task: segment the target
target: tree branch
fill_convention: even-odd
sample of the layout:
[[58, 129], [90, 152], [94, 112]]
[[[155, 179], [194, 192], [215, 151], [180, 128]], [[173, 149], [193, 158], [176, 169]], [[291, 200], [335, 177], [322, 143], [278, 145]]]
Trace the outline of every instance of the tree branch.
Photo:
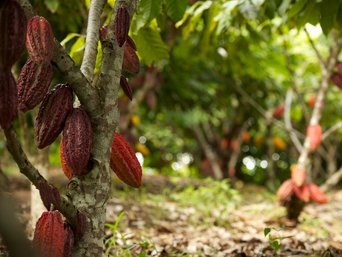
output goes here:
[[333, 126], [331, 127], [323, 133], [322, 137], [322, 141], [324, 141], [333, 133], [338, 130], [342, 128], [342, 122], [339, 122], [337, 123]]
[[96, 62], [97, 50], [99, 38], [99, 30], [101, 25], [100, 22], [101, 21], [99, 18], [103, 10], [104, 6], [106, 2], [105, 0], [92, 0], [90, 6], [88, 18], [87, 31], [86, 35], [85, 48], [82, 64], [80, 69], [81, 71], [89, 81], [92, 81], [93, 75], [94, 70]]
[[308, 28], [304, 27], [304, 30], [306, 34], [310, 44], [316, 55], [322, 68], [325, 67], [326, 67], [326, 62], [325, 64], [324, 60], [318, 50], [307, 29]]

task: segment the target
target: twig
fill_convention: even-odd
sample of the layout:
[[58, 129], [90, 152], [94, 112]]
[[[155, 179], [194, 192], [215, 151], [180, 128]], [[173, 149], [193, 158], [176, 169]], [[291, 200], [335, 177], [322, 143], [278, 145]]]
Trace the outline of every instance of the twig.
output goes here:
[[338, 184], [342, 177], [342, 166], [340, 169], [336, 171], [333, 175], [329, 177], [327, 181], [321, 186], [322, 191], [326, 192], [327, 191], [334, 186]]
[[88, 18], [87, 31], [86, 35], [85, 48], [84, 54], [80, 70], [90, 82], [91, 80], [92, 82], [93, 74], [96, 62], [97, 50], [99, 38], [100, 19], [99, 18], [103, 10], [104, 6], [106, 2], [105, 0], [92, 0], [90, 6]]
[[326, 140], [331, 134], [338, 130], [342, 128], [342, 122], [339, 122], [337, 123], [333, 126], [331, 127], [323, 133], [322, 137], [322, 141]]
[[326, 68], [326, 62], [325, 64], [324, 60], [318, 50], [307, 29], [308, 28], [304, 27], [304, 30], [306, 34], [310, 44], [316, 55], [318, 59], [321, 66], [325, 68]]
[[301, 143], [296, 135], [293, 130], [293, 128], [291, 122], [290, 114], [292, 98], [292, 91], [293, 90], [289, 89], [286, 94], [285, 104], [284, 111], [284, 121], [286, 129], [289, 133], [291, 139], [298, 152], [302, 152], [301, 151], [303, 147], [301, 144]]

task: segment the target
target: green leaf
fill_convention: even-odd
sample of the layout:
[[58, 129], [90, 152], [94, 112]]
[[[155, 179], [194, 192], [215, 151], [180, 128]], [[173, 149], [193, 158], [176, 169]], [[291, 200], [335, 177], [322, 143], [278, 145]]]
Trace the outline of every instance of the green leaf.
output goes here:
[[271, 241], [270, 244], [273, 249], [276, 250], [280, 249], [280, 242], [277, 240], [273, 241]]
[[297, 1], [290, 10], [288, 14], [289, 19], [290, 18], [296, 15], [303, 9], [306, 4], [308, 0], [297, 0]]
[[148, 23], [159, 15], [161, 7], [161, 0], [141, 0], [138, 7], [137, 14], [137, 15], [142, 22], [144, 26], [148, 24]]
[[172, 20], [177, 21], [181, 19], [182, 19], [183, 16], [187, 6], [188, 2], [187, 0], [180, 0], [176, 1], [172, 0], [164, 0], [164, 3], [166, 7], [166, 12], [167, 14]]
[[47, 9], [53, 13], [55, 13], [57, 10], [59, 6], [59, 0], [44, 0], [44, 4], [46, 5]]
[[76, 37], [82, 36], [80, 34], [76, 33], [70, 33], [61, 41], [60, 45], [61, 44], [64, 48], [66, 44], [71, 40]]
[[77, 65], [79, 65], [81, 62], [83, 56], [83, 52], [84, 48], [85, 38], [82, 36], [78, 38], [71, 48], [70, 53], [71, 58], [74, 60]]
[[137, 45], [138, 53], [147, 65], [152, 65], [150, 64], [155, 63], [162, 60], [167, 60], [169, 57], [168, 49], [164, 42], [162, 40], [160, 35], [158, 31], [155, 30], [150, 27], [146, 27], [141, 29], [139, 29], [137, 37], [133, 36], [134, 39]]
[[268, 227], [264, 229], [264, 233], [265, 237], [271, 232], [271, 228], [268, 228]]
[[316, 2], [312, 1], [313, 2], [309, 2], [309, 3], [303, 11], [298, 17], [297, 22], [297, 27], [299, 28], [303, 26], [307, 23], [311, 23], [312, 25], [316, 25], [318, 22], [320, 18], [320, 7]]
[[336, 1], [334, 0], [324, 0], [326, 1], [320, 3], [321, 16], [320, 23], [322, 29], [325, 35], [327, 35], [334, 25], [336, 20], [338, 9], [336, 6]]

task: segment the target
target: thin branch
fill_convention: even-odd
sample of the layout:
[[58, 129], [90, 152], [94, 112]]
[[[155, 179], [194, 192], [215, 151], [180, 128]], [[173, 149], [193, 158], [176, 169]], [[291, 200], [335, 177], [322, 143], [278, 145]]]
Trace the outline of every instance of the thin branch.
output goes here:
[[284, 113], [284, 121], [286, 129], [289, 133], [291, 139], [298, 152], [302, 152], [301, 151], [303, 147], [296, 134], [294, 133], [293, 128], [291, 122], [290, 114], [292, 99], [292, 91], [293, 90], [289, 89], [286, 94], [285, 104]]
[[321, 66], [322, 67], [326, 67], [326, 64], [324, 60], [318, 50], [307, 29], [308, 28], [304, 27], [304, 30], [306, 34], [310, 44], [316, 55], [318, 59]]
[[336, 131], [342, 128], [342, 122], [339, 122], [335, 124], [335, 125], [331, 127], [323, 133], [322, 137], [322, 141], [324, 141], [332, 134]]
[[342, 166], [340, 169], [336, 171], [333, 175], [329, 177], [327, 181], [321, 186], [322, 191], [326, 192], [327, 191], [333, 187], [333, 186], [337, 185], [342, 178]]
[[85, 48], [82, 64], [80, 69], [81, 71], [89, 81], [92, 81], [93, 75], [94, 70], [96, 62], [97, 50], [99, 38], [99, 31], [100, 25], [101, 20], [99, 18], [103, 10], [104, 6], [106, 2], [105, 0], [92, 0], [90, 6], [88, 18], [87, 31], [86, 35]]
[[[4, 132], [7, 142], [6, 141], [8, 150], [11, 154], [18, 166], [21, 173], [27, 177], [36, 187], [39, 190], [43, 184], [48, 185], [48, 183], [46, 180], [32, 164], [28, 159], [24, 151], [23, 150], [15, 132], [13, 128], [8, 128], [10, 129], [4, 130]], [[61, 203], [54, 203], [55, 207], [64, 214], [64, 216], [68, 219], [71, 224], [76, 224], [77, 210], [72, 203], [68, 201], [66, 197], [61, 197]]]

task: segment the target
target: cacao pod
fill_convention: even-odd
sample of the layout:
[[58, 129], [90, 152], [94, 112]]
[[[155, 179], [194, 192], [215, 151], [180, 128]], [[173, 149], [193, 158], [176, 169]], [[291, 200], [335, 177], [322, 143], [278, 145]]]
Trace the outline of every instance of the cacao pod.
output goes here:
[[285, 149], [286, 147], [286, 142], [280, 137], [276, 136], [272, 138], [272, 143], [274, 147], [278, 150], [280, 150], [280, 151]]
[[273, 112], [273, 117], [277, 119], [280, 119], [282, 116], [284, 112], [284, 107], [285, 106], [281, 105], [277, 107], [276, 107]]
[[293, 183], [291, 179], [287, 179], [289, 180], [284, 181], [279, 188], [277, 192], [277, 197], [279, 201], [285, 201], [290, 200], [290, 198], [293, 193], [293, 187], [294, 187]]
[[47, 210], [50, 210], [51, 206], [52, 205], [58, 209], [61, 203], [61, 197], [59, 192], [57, 188], [51, 185], [46, 182], [41, 182], [38, 186], [39, 192], [43, 203]]
[[320, 146], [322, 137], [322, 129], [320, 125], [319, 124], [315, 124], [313, 125], [309, 125], [307, 129], [307, 135], [309, 142], [310, 149], [313, 150], [317, 149]]
[[39, 63], [51, 61], [54, 53], [54, 37], [51, 26], [47, 20], [43, 17], [39, 16], [34, 16], [29, 20], [27, 28], [26, 43], [26, 47], [30, 56], [32, 60]]
[[24, 66], [21, 72], [17, 83], [18, 91], [18, 106], [19, 110], [24, 111], [31, 110], [41, 102], [46, 94], [48, 90], [53, 77], [53, 70], [52, 66], [50, 62], [40, 63], [36, 63], [29, 59]]
[[308, 106], [311, 108], [313, 108], [316, 102], [316, 97], [317, 96], [314, 95], [310, 96], [310, 97], [307, 102]]
[[142, 170], [139, 162], [136, 156], [134, 151], [127, 141], [118, 133], [115, 133], [113, 142], [112, 144], [110, 160], [110, 167], [123, 182], [133, 187], [137, 188], [141, 186]]
[[35, 126], [35, 138], [37, 146], [41, 149], [49, 145], [54, 142], [63, 129], [67, 115], [72, 109], [73, 101], [72, 92], [71, 88], [67, 85], [59, 84], [45, 96], [39, 109], [38, 115], [36, 119]]
[[135, 51], [129, 44], [125, 44], [124, 48], [124, 52], [122, 69], [126, 71], [134, 74], [139, 72], [140, 68], [139, 58], [138, 57]]
[[311, 182], [308, 186], [310, 193], [310, 198], [311, 200], [316, 202], [320, 204], [323, 204], [328, 202], [328, 198], [327, 197], [320, 189], [316, 184], [312, 183]]
[[331, 81], [339, 88], [342, 89], [342, 74], [334, 72], [331, 77]]
[[0, 124], [3, 129], [8, 129], [11, 125], [16, 116], [17, 110], [17, 89], [16, 84], [11, 72], [9, 71], [0, 71]]
[[66, 164], [71, 170], [73, 173], [73, 175], [78, 175], [82, 174], [87, 165], [90, 158], [92, 143], [92, 132], [91, 123], [89, 118], [86, 112], [81, 108], [76, 108], [71, 111], [66, 120], [65, 125], [63, 130], [62, 149], [61, 155], [62, 154]]
[[71, 180], [74, 174], [73, 173], [73, 172], [69, 166], [68, 166], [64, 157], [63, 150], [63, 139], [62, 137], [60, 144], [60, 154], [61, 166], [64, 173], [66, 177], [70, 180]]
[[129, 36], [127, 36], [127, 39], [125, 44], [128, 44], [130, 47], [136, 51], [137, 49], [136, 45], [132, 38]]
[[291, 171], [291, 178], [294, 184], [298, 187], [300, 187], [305, 183], [306, 179], [306, 172], [304, 168], [302, 166], [298, 165], [294, 165], [292, 170]]
[[74, 236], [76, 241], [78, 241], [82, 238], [86, 231], [87, 227], [87, 219], [85, 215], [82, 212], [78, 211], [77, 211], [76, 228], [75, 226], [74, 232]]
[[27, 24], [27, 20], [24, 12], [20, 5], [16, 1], [12, 0], [7, 0], [1, 5], [0, 10], [0, 33], [1, 37], [0, 44], [0, 70], [10, 70], [12, 66], [19, 58], [23, 51], [25, 47], [25, 37]]
[[309, 202], [310, 198], [310, 193], [309, 188], [307, 184], [304, 185], [300, 187], [296, 187], [298, 186], [294, 185], [293, 190], [295, 194], [298, 198], [299, 199], [303, 201], [304, 202]]
[[63, 220], [62, 214], [56, 210], [54, 211], [50, 211], [44, 212], [37, 222], [36, 224], [33, 241], [34, 246], [37, 248], [44, 257], [70, 257], [72, 250], [74, 242], [74, 238], [73, 233], [69, 226]]
[[127, 81], [126, 76], [125, 78], [122, 74], [120, 77], [120, 85], [126, 96], [131, 100], [132, 100], [132, 90], [130, 86]]
[[118, 8], [115, 20], [115, 26], [114, 30], [117, 42], [120, 47], [124, 44], [127, 39], [130, 25], [130, 19], [129, 14], [126, 8], [125, 7], [122, 7]]
[[342, 62], [338, 61], [336, 65], [337, 69], [339, 74], [342, 74]]

